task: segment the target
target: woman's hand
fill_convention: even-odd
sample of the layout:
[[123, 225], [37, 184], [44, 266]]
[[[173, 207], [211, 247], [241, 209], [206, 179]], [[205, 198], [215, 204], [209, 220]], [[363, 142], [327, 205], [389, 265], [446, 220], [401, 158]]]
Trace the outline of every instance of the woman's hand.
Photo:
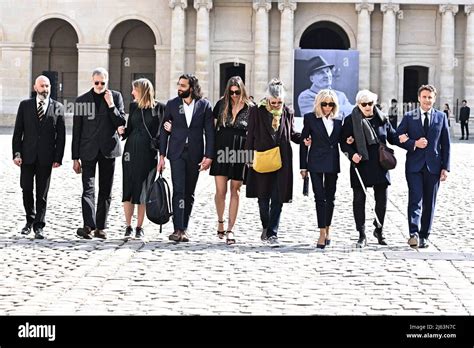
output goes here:
[[407, 134], [403, 134], [399, 136], [399, 139], [400, 143], [404, 143], [409, 140], [409, 138]]
[[353, 143], [354, 143], [355, 139], [351, 136], [346, 139], [346, 143], [350, 145]]
[[360, 154], [356, 153], [355, 153], [352, 158], [352, 161], [357, 164], [362, 160], [362, 156]]
[[300, 173], [302, 177], [303, 180], [306, 176], [307, 178], [308, 172], [306, 169], [302, 169], [301, 168]]
[[117, 129], [117, 131], [119, 135], [123, 135], [125, 132], [125, 126], [119, 126]]
[[309, 137], [304, 139], [304, 143], [306, 147], [307, 145], [307, 147], [311, 145], [312, 144], [312, 140], [310, 135]]
[[171, 121], [168, 121], [164, 123], [164, 128], [167, 132], [171, 132], [172, 126], [172, 125]]

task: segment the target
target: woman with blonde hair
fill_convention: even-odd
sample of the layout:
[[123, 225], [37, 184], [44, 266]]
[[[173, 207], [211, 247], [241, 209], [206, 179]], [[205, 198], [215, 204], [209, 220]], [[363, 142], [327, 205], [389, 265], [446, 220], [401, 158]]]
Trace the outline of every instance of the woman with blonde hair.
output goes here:
[[339, 144], [341, 140], [342, 122], [338, 117], [339, 113], [338, 97], [333, 90], [323, 89], [316, 95], [313, 112], [304, 115], [304, 125], [301, 137], [304, 139], [311, 138], [311, 146], [308, 154], [308, 147], [303, 142], [300, 146], [300, 172], [303, 178], [307, 176], [309, 171], [315, 198], [317, 221], [320, 234], [317, 244], [317, 248], [323, 249], [330, 244], [331, 239], [329, 234], [333, 214], [337, 180], [340, 169]]
[[[216, 122], [215, 160], [211, 164], [210, 175], [215, 176], [215, 183], [216, 187], [215, 202], [218, 219], [217, 236], [222, 239], [226, 234], [226, 244], [230, 245], [235, 243], [233, 229], [237, 216], [239, 204], [240, 189], [244, 180], [245, 160], [244, 156], [239, 155], [243, 153], [246, 137], [249, 113], [249, 108], [254, 105], [249, 97], [242, 79], [238, 76], [234, 76], [229, 79], [223, 97], [216, 104], [213, 111]], [[230, 196], [229, 213], [227, 229], [223, 231], [224, 223], [224, 215], [226, 194], [229, 179], [230, 181]]]
[[131, 225], [131, 221], [134, 211], [135, 205], [138, 205], [137, 220], [137, 225], [135, 231], [135, 238], [140, 239], [144, 237], [144, 231], [142, 227], [145, 214], [146, 200], [147, 192], [155, 180], [157, 164], [158, 153], [156, 149], [152, 148], [151, 143], [152, 138], [157, 138], [158, 132], [163, 118], [165, 105], [156, 101], [154, 89], [152, 84], [148, 79], [142, 78], [132, 82], [132, 94], [135, 100], [130, 103], [130, 107], [129, 116], [126, 127], [120, 127], [119, 132], [122, 136], [122, 140], [127, 139], [122, 157], [123, 177], [123, 202], [125, 218], [126, 222], [125, 239], [132, 238], [133, 229]]

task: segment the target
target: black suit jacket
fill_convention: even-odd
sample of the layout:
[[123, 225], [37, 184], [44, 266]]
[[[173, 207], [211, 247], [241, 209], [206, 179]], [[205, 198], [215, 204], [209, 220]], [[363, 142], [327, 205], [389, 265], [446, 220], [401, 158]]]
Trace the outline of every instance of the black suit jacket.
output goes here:
[[40, 165], [52, 165], [53, 162], [62, 163], [62, 159], [64, 154], [65, 138], [64, 108], [63, 104], [51, 99], [42, 121], [39, 120], [37, 113], [36, 97], [20, 102], [17, 114], [16, 119], [12, 142], [13, 158], [19, 154], [24, 164], [34, 164], [37, 159]]
[[76, 98], [73, 122], [72, 155], [73, 160], [79, 159], [89, 161], [94, 160], [100, 151], [105, 158], [114, 158], [121, 155], [121, 147], [119, 137], [116, 130], [120, 126], [124, 126], [126, 122], [122, 95], [116, 91], [111, 90], [115, 106], [110, 109], [105, 101], [101, 104], [101, 108], [97, 110], [94, 102], [93, 89]]
[[[204, 99], [195, 100], [194, 110], [190, 126], [188, 127], [184, 111], [182, 98], [177, 97], [168, 101], [165, 110], [165, 115], [163, 124], [167, 121], [172, 120], [172, 129], [170, 134], [162, 129], [160, 136], [160, 154], [165, 155], [170, 160], [177, 160], [183, 152], [186, 141], [188, 137], [190, 159], [198, 164], [204, 156], [211, 159], [214, 157], [214, 142], [215, 138], [214, 123], [212, 108], [208, 100]], [[203, 131], [205, 136], [205, 145], [204, 147]]]
[[460, 108], [460, 118], [459, 116], [460, 121], [465, 121], [469, 120], [470, 112], [470, 108], [468, 106], [464, 106]]
[[308, 147], [302, 142], [300, 145], [300, 169], [307, 169], [311, 172], [324, 173], [340, 173], [340, 166], [339, 143], [341, 138], [342, 128], [342, 121], [338, 119], [334, 119], [334, 127], [330, 137], [329, 136], [323, 122], [322, 118], [317, 118], [314, 113], [309, 113], [304, 116], [304, 125], [301, 137], [303, 139], [308, 138], [311, 134], [312, 143], [308, 154]]

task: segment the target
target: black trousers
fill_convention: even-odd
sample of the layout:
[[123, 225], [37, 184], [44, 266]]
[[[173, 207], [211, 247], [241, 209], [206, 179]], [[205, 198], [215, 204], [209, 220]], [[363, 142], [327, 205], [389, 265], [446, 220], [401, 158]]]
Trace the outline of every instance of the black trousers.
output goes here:
[[190, 217], [194, 201], [194, 194], [199, 175], [199, 164], [191, 160], [187, 147], [185, 148], [179, 159], [170, 161], [171, 169], [171, 173], [173, 188], [172, 204], [173, 208], [173, 224], [175, 230], [187, 230]]
[[[34, 164], [21, 164], [20, 184], [23, 194], [23, 203], [26, 214], [26, 219], [28, 224], [32, 225], [34, 229], [39, 228], [44, 228], [45, 224], [45, 218], [47, 203], [47, 197], [49, 189], [52, 167], [52, 165], [40, 165], [37, 160]], [[35, 204], [33, 192], [34, 180], [36, 185], [36, 212], [35, 209]]]
[[[363, 188], [359, 187], [353, 187], [353, 212], [356, 225], [356, 229], [360, 232], [365, 231], [365, 207], [366, 197]], [[375, 211], [380, 222], [383, 227], [387, 204], [387, 184], [381, 184], [379, 185], [374, 185]], [[375, 216], [374, 219], [375, 222]]]
[[[82, 181], [83, 187], [82, 202], [82, 210], [84, 225], [89, 227], [93, 230], [98, 229], [102, 230], [107, 228], [107, 219], [111, 201], [111, 195], [115, 166], [115, 158], [109, 159], [106, 158], [99, 152], [98, 156], [93, 161], [82, 161]], [[95, 181], [96, 169], [97, 163], [99, 168], [99, 191], [98, 195], [97, 212], [95, 206]]]
[[274, 173], [272, 179], [273, 183], [271, 195], [268, 197], [258, 197], [259, 212], [262, 225], [263, 229], [267, 229], [266, 234], [267, 238], [278, 235], [279, 225], [283, 204], [280, 200], [279, 193], [278, 183], [277, 179], [277, 175], [278, 174]]
[[331, 225], [333, 214], [336, 189], [336, 185], [338, 174], [336, 173], [322, 173], [310, 172], [310, 176], [312, 184], [315, 199], [318, 228], [324, 228]]
[[462, 136], [464, 139], [465, 132], [466, 130], [466, 138], [470, 137], [469, 136], [469, 130], [468, 126], [469, 122], [468, 120], [464, 121], [461, 121], [461, 128]]

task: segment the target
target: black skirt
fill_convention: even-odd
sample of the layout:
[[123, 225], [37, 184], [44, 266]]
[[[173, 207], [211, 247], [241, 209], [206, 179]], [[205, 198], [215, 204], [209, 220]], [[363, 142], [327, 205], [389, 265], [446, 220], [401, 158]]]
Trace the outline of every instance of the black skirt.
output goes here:
[[241, 181], [245, 182], [247, 167], [245, 164], [247, 160], [246, 152], [244, 149], [246, 138], [246, 130], [229, 127], [220, 127], [216, 133], [215, 146], [215, 157], [211, 165], [210, 175], [215, 176], [226, 176], [228, 179]]

